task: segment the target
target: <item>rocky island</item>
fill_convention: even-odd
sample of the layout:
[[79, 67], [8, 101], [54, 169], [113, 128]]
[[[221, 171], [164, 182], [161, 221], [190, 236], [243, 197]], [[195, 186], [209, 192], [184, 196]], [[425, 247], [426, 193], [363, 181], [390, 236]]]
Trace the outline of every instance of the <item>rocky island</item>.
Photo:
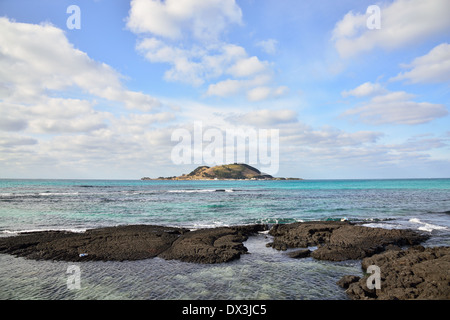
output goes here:
[[206, 166], [200, 166], [188, 174], [182, 174], [181, 176], [165, 177], [161, 177], [154, 179], [147, 177], [140, 178], [143, 180], [303, 180], [299, 178], [284, 178], [276, 177], [263, 173], [259, 170], [247, 164], [235, 163], [234, 164], [220, 165], [212, 167]]

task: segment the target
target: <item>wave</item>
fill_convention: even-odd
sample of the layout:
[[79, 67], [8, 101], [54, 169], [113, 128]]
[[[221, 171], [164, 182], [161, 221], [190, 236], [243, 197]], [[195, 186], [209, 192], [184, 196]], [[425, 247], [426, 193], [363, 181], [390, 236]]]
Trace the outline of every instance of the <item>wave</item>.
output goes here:
[[87, 228], [44, 228], [40, 229], [33, 229], [13, 230], [7, 230], [9, 229], [4, 230], [0, 230], [0, 235], [12, 235], [10, 236], [21, 234], [35, 232], [55, 231], [68, 232], [78, 233], [82, 233], [86, 232]]
[[49, 196], [59, 196], [74, 195], [78, 195], [81, 193], [77, 192], [38, 192], [34, 193], [0, 193], [0, 198], [12, 198], [17, 197], [15, 198], [24, 197], [30, 197]]
[[304, 220], [296, 218], [278, 218], [274, 217], [272, 218], [267, 218], [257, 219], [256, 221], [252, 221], [252, 223], [259, 224], [286, 224], [298, 222], [304, 222]]
[[43, 193], [38, 193], [38, 195], [43, 196], [56, 196], [73, 195], [77, 195], [80, 193], [76, 192], [61, 193], [47, 192], [41, 192]]
[[199, 193], [216, 192], [234, 192], [238, 190], [232, 189], [183, 189], [181, 190], [170, 190], [167, 192], [172, 193]]
[[448, 228], [444, 226], [432, 225], [434, 224], [427, 223], [422, 221], [417, 218], [412, 218], [408, 221], [414, 224], [418, 224], [422, 226], [418, 227], [418, 230], [424, 231], [431, 232], [434, 230], [447, 230]]

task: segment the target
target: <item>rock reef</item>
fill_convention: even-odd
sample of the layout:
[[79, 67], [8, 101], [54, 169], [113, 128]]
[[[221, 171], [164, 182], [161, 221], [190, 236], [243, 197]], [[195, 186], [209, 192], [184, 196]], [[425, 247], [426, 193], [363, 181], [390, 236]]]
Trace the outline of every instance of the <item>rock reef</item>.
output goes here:
[[83, 233], [78, 233], [59, 231], [48, 231], [25, 233], [12, 237], [0, 238], [0, 253], [6, 253], [31, 259], [42, 260], [77, 261], [113, 261], [138, 260], [159, 257], [166, 259], [175, 259], [188, 262], [205, 263], [216, 263], [227, 262], [239, 258], [241, 254], [246, 253], [247, 249], [242, 244], [250, 235], [258, 231], [264, 230], [266, 226], [260, 225], [237, 227], [228, 227], [190, 231], [189, 229], [148, 225], [130, 225], [128, 226], [108, 227], [88, 230]]
[[184, 228], [169, 227], [150, 225], [132, 225], [92, 229], [82, 233], [58, 231], [48, 231], [24, 233], [14, 236], [0, 238], [0, 252], [36, 260], [83, 261], [111, 261], [138, 260], [158, 257], [169, 260], [175, 259], [186, 262], [211, 264], [228, 262], [237, 259], [248, 251], [243, 243], [251, 236], [270, 229], [269, 233], [274, 239], [267, 246], [277, 250], [298, 249], [289, 251], [287, 256], [297, 259], [311, 258], [330, 261], [361, 260], [363, 272], [371, 265], [377, 265], [381, 271], [381, 289], [368, 289], [367, 284], [368, 274], [362, 277], [352, 275], [344, 276], [338, 283], [347, 293], [351, 299], [450, 299], [450, 247], [425, 248], [418, 245], [430, 237], [411, 230], [372, 228], [345, 222], [321, 221], [287, 224], [263, 225], [252, 225], [191, 230]]
[[289, 224], [284, 224], [274, 225], [269, 232], [274, 237], [274, 241], [267, 245], [279, 250], [285, 250], [289, 248], [305, 248], [313, 246], [319, 247], [311, 252], [311, 256], [316, 259], [334, 261], [352, 260], [361, 259], [386, 250], [386, 248], [393, 246], [401, 246], [418, 244], [429, 238], [427, 235], [420, 234], [411, 230], [404, 230], [376, 228], [366, 227], [352, 224], [348, 222], [322, 221], [316, 221], [312, 222], [301, 222]]
[[345, 289], [350, 298], [357, 300], [408, 300], [412, 299], [425, 300], [450, 300], [450, 247], [431, 247], [415, 246], [404, 250], [389, 250], [382, 253], [371, 256], [362, 260], [362, 267], [365, 271], [371, 265], [377, 265], [380, 269], [380, 289], [369, 289], [367, 285], [367, 281], [370, 275], [368, 274], [361, 278], [357, 276], [344, 276], [337, 284]]

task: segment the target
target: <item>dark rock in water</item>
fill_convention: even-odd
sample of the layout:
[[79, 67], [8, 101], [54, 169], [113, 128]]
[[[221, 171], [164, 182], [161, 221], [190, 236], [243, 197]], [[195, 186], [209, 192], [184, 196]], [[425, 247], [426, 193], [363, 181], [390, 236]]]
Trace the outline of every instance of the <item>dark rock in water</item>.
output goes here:
[[305, 250], [296, 250], [288, 253], [288, 256], [292, 258], [302, 258], [309, 257], [311, 253], [312, 252], [308, 249], [303, 249]]
[[242, 244], [248, 238], [244, 233], [231, 228], [223, 227], [224, 228], [204, 229], [189, 232], [175, 241], [170, 248], [159, 255], [163, 259], [174, 259], [187, 262], [206, 263], [220, 263], [238, 259], [240, 255], [247, 252], [247, 248]]
[[[154, 257], [168, 249], [179, 236], [190, 231], [186, 229], [146, 225], [132, 225], [128, 226], [109, 227], [89, 230], [83, 233], [77, 233], [58, 231], [49, 231], [25, 233], [14, 237], [0, 238], [0, 252], [38, 260], [85, 261], [91, 260], [116, 261], [145, 259]], [[88, 254], [83, 256], [79, 254]]]
[[311, 246], [316, 246], [322, 243], [328, 242], [333, 230], [347, 224], [348, 223], [342, 222], [314, 221], [316, 222], [300, 222], [288, 224], [278, 224], [273, 226], [269, 233], [270, 235], [274, 236], [274, 240], [271, 246], [276, 249], [280, 250], [287, 247], [290, 248], [303, 248]]
[[32, 232], [11, 237], [0, 238], [0, 252], [38, 260], [83, 261], [96, 260], [111, 261], [138, 260], [152, 258], [158, 256], [168, 259], [178, 259], [184, 261], [204, 263], [215, 263], [228, 261], [239, 258], [240, 254], [244, 253], [248, 250], [241, 244], [250, 235], [266, 228], [262, 225], [246, 226], [230, 228], [219, 228], [190, 231], [188, 229], [147, 225], [132, 225], [126, 226], [111, 227], [88, 230], [83, 233], [78, 233], [55, 231]]
[[360, 278], [359, 276], [349, 275], [345, 275], [347, 276], [344, 276], [336, 283], [340, 286], [345, 289], [349, 288], [349, 286], [353, 283], [357, 282], [361, 279]]
[[323, 260], [340, 261], [352, 259], [361, 259], [383, 251], [394, 246], [413, 245], [418, 244], [427, 239], [427, 235], [420, 234], [411, 230], [406, 230], [375, 228], [366, 227], [352, 224], [348, 222], [322, 221], [315, 222], [301, 222], [283, 225], [276, 225], [268, 232], [274, 237], [274, 241], [270, 246], [279, 250], [284, 250], [287, 248], [297, 248], [313, 246], [319, 247], [311, 253], [312, 257]]
[[380, 289], [369, 289], [367, 286], [367, 280], [370, 275], [367, 275], [358, 281], [351, 283], [346, 291], [349, 296], [353, 299], [406, 300], [407, 299], [417, 299], [424, 300], [428, 299], [437, 300], [450, 300], [450, 247], [433, 247], [425, 248], [421, 246], [415, 246], [404, 250], [391, 250], [366, 258], [362, 260], [362, 267], [365, 271], [371, 265], [375, 265], [379, 267], [381, 276]]

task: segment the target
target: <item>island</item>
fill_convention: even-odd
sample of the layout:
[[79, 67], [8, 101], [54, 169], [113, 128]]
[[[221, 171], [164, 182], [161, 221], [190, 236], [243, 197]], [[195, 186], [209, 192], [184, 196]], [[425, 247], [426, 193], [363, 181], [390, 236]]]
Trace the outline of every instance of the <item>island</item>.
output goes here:
[[233, 163], [235, 164], [219, 165], [213, 167], [205, 166], [200, 166], [188, 174], [182, 174], [181, 176], [165, 177], [161, 177], [154, 179], [147, 177], [140, 178], [143, 180], [303, 180], [300, 178], [292, 178], [274, 177], [268, 174], [263, 173], [259, 170], [247, 164], [241, 163]]

